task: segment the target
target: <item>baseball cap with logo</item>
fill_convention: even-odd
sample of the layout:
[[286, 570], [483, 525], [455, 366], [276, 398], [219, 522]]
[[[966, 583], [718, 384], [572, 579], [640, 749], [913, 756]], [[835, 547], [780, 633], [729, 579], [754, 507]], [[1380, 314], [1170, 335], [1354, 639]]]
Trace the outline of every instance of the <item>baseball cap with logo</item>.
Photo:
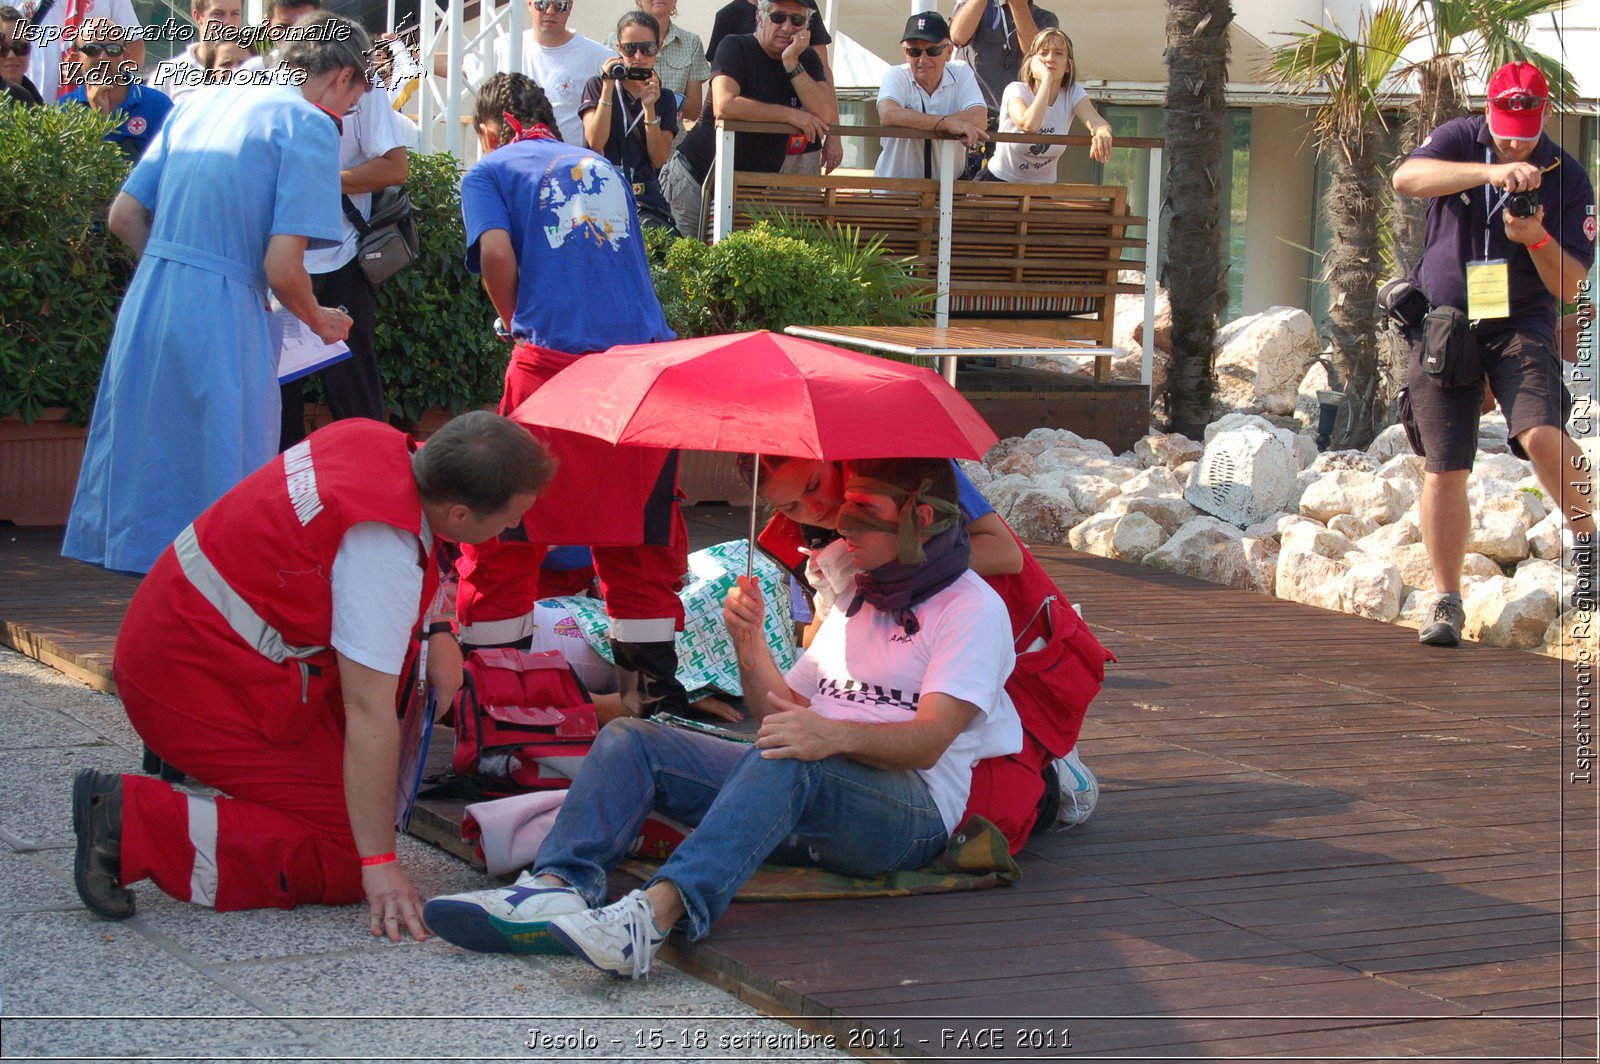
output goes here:
[[1548, 82], [1536, 66], [1522, 62], [1512, 62], [1499, 68], [1489, 82], [1487, 93], [1489, 104], [1487, 119], [1491, 134], [1502, 139], [1531, 140], [1539, 138], [1548, 102]]
[[950, 29], [945, 19], [938, 12], [931, 11], [914, 14], [908, 18], [901, 41], [919, 40], [938, 44], [950, 36]]

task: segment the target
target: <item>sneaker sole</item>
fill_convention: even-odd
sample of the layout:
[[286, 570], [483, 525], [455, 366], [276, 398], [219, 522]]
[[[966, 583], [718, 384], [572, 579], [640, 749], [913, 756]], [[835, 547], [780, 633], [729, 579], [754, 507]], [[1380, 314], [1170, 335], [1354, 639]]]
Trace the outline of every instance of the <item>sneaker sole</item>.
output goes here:
[[1455, 647], [1460, 645], [1460, 638], [1453, 630], [1446, 628], [1436, 631], [1430, 628], [1422, 631], [1419, 635], [1419, 643], [1430, 646], [1441, 647]]
[[452, 901], [431, 901], [424, 906], [424, 921], [431, 930], [446, 941], [465, 949], [476, 952], [527, 955], [563, 955], [568, 951], [553, 939], [548, 922], [514, 923], [490, 915], [477, 906], [469, 903]]
[[552, 924], [549, 927], [549, 933], [553, 940], [560, 944], [562, 953], [567, 953], [584, 961], [599, 970], [620, 978], [628, 979], [632, 977], [631, 967], [626, 971], [618, 971], [595, 961], [578, 941], [559, 927]]

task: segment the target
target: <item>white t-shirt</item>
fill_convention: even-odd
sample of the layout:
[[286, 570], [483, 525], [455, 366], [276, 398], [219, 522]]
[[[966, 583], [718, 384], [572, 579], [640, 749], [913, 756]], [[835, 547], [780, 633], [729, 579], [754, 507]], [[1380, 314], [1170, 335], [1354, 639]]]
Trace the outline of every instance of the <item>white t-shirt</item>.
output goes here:
[[[1052, 183], [1056, 181], [1058, 160], [1065, 150], [1065, 144], [1035, 145], [1012, 143], [999, 143], [989, 164], [992, 173], [1006, 182]], [[1081, 85], [1075, 84], [1057, 95], [1056, 102], [1047, 109], [1043, 124], [1037, 132], [1045, 134], [1066, 134], [1070, 130], [1075, 106], [1088, 95]], [[1018, 133], [1022, 132], [1011, 119], [1009, 110], [1012, 99], [1019, 100], [1024, 107], [1031, 105], [1037, 96], [1024, 82], [1011, 82], [1004, 91], [999, 110], [999, 132]]]
[[[37, 24], [42, 28], [55, 27], [56, 32], [46, 35], [47, 39], [34, 41], [27, 75], [37, 88], [46, 104], [56, 104], [60, 85], [60, 62], [66, 47], [60, 32], [71, 0], [56, 0], [43, 20]], [[140, 30], [141, 23], [131, 0], [78, 0], [85, 20], [94, 17], [108, 17], [125, 31]], [[46, 0], [26, 0], [19, 5], [24, 20], [34, 22], [36, 13]]]
[[[910, 110], [939, 115], [953, 115], [972, 107], [985, 107], [984, 99], [974, 72], [968, 63], [950, 60], [943, 70], [940, 83], [932, 94], [928, 93], [916, 82], [908, 63], [893, 67], [886, 73], [878, 95], [878, 105], [891, 101]], [[882, 150], [874, 169], [874, 176], [888, 178], [919, 178], [940, 176], [938, 151], [926, 152], [924, 146], [938, 143], [913, 139], [882, 138]], [[931, 164], [925, 174], [925, 155]]]
[[[198, 44], [191, 44], [172, 58], [159, 63], [147, 80], [148, 85], [165, 93], [174, 103], [203, 86], [202, 77], [205, 69], [197, 54]], [[262, 71], [266, 68], [260, 57], [252, 56], [236, 69], [246, 71]]]
[[[549, 100], [563, 141], [569, 145], [584, 146], [583, 124], [578, 112], [584, 86], [588, 79], [599, 72], [601, 64], [617, 54], [600, 43], [576, 33], [563, 45], [551, 49], [539, 45], [532, 29], [524, 32], [521, 72], [533, 79], [543, 90]], [[477, 56], [467, 56], [463, 63], [463, 75], [475, 91], [488, 74]], [[509, 38], [502, 38], [495, 43], [493, 54], [495, 71], [509, 71]]]
[[423, 584], [423, 571], [418, 562], [424, 545], [431, 547], [431, 532], [424, 517], [421, 538], [382, 522], [363, 522], [352, 525], [342, 539], [332, 568], [331, 589], [333, 610], [331, 640], [333, 648], [351, 660], [383, 674], [399, 676], [415, 625]]
[[1015, 662], [1009, 618], [1001, 598], [970, 569], [957, 582], [914, 607], [921, 628], [909, 637], [891, 616], [865, 604], [852, 619], [844, 614], [856, 591], [843, 594], [803, 656], [785, 677], [790, 688], [809, 701], [811, 710], [830, 719], [899, 724], [914, 718], [920, 698], [938, 692], [976, 705], [980, 712], [946, 750], [932, 769], [916, 770], [926, 783], [948, 831], [953, 833], [962, 818], [970, 792], [972, 768], [982, 759], [1018, 752], [1022, 747], [1021, 722], [1004, 688]]
[[[344, 116], [340, 144], [340, 170], [347, 170], [378, 158], [399, 147], [414, 149], [418, 139], [418, 128], [406, 117], [394, 111], [387, 89], [374, 86], [361, 96], [352, 111]], [[304, 262], [308, 274], [324, 274], [338, 269], [356, 257], [359, 235], [352, 224], [344, 217], [341, 204], [342, 242], [339, 246], [306, 251]], [[370, 217], [372, 193], [351, 193], [349, 198], [363, 218]]]

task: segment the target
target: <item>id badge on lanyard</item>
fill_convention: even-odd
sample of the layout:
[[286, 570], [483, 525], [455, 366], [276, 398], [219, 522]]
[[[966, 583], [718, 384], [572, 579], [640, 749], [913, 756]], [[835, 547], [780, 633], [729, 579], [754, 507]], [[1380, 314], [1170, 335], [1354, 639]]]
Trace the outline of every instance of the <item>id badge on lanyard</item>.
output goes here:
[[[1506, 318], [1511, 314], [1509, 287], [1509, 264], [1505, 258], [1493, 259], [1489, 258], [1490, 226], [1497, 211], [1502, 207], [1509, 193], [1502, 191], [1499, 201], [1491, 203], [1493, 185], [1485, 184], [1485, 203], [1486, 211], [1483, 258], [1466, 263], [1467, 313], [1469, 318], [1476, 321]], [[1485, 163], [1493, 161], [1490, 152], [1485, 148]]]

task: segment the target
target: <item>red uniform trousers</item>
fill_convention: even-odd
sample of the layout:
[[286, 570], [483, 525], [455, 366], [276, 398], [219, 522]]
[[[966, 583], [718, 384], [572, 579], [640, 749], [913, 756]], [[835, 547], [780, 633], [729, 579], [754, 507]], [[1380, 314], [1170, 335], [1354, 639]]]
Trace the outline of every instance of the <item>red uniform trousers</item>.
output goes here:
[[[619, 637], [630, 642], [667, 642], [683, 624], [683, 605], [677, 594], [687, 568], [688, 536], [682, 513], [675, 501], [675, 477], [663, 482], [663, 470], [670, 452], [650, 448], [616, 447], [580, 434], [539, 428], [530, 430], [548, 446], [559, 462], [554, 480], [522, 522], [528, 542], [505, 537], [475, 547], [462, 545], [456, 618], [464, 626], [529, 616], [539, 595], [540, 567], [550, 544], [590, 546], [609, 616], [614, 620], [660, 621], [644, 629], [619, 627]], [[509, 416], [526, 398], [578, 357], [518, 343], [508, 367], [499, 413]]]
[[[152, 610], [124, 625], [117, 644], [115, 675], [129, 719], [150, 749], [174, 767], [227, 795], [215, 799], [192, 796], [152, 777], [123, 776], [122, 883], [128, 885], [149, 877], [167, 895], [225, 911], [267, 907], [290, 908], [300, 903], [347, 904], [364, 898], [358, 852], [351, 834], [343, 785], [344, 723], [341, 690], [335, 668], [325, 668], [308, 686], [304, 703], [294, 672], [253, 653], [215, 653], [229, 662], [225, 677], [206, 665], [205, 632], [185, 631], [177, 609], [165, 615]], [[159, 578], [177, 563], [169, 550], [147, 579]], [[173, 655], [177, 639], [194, 643], [191, 654]], [[199, 597], [194, 589], [178, 581], [174, 593]]]

